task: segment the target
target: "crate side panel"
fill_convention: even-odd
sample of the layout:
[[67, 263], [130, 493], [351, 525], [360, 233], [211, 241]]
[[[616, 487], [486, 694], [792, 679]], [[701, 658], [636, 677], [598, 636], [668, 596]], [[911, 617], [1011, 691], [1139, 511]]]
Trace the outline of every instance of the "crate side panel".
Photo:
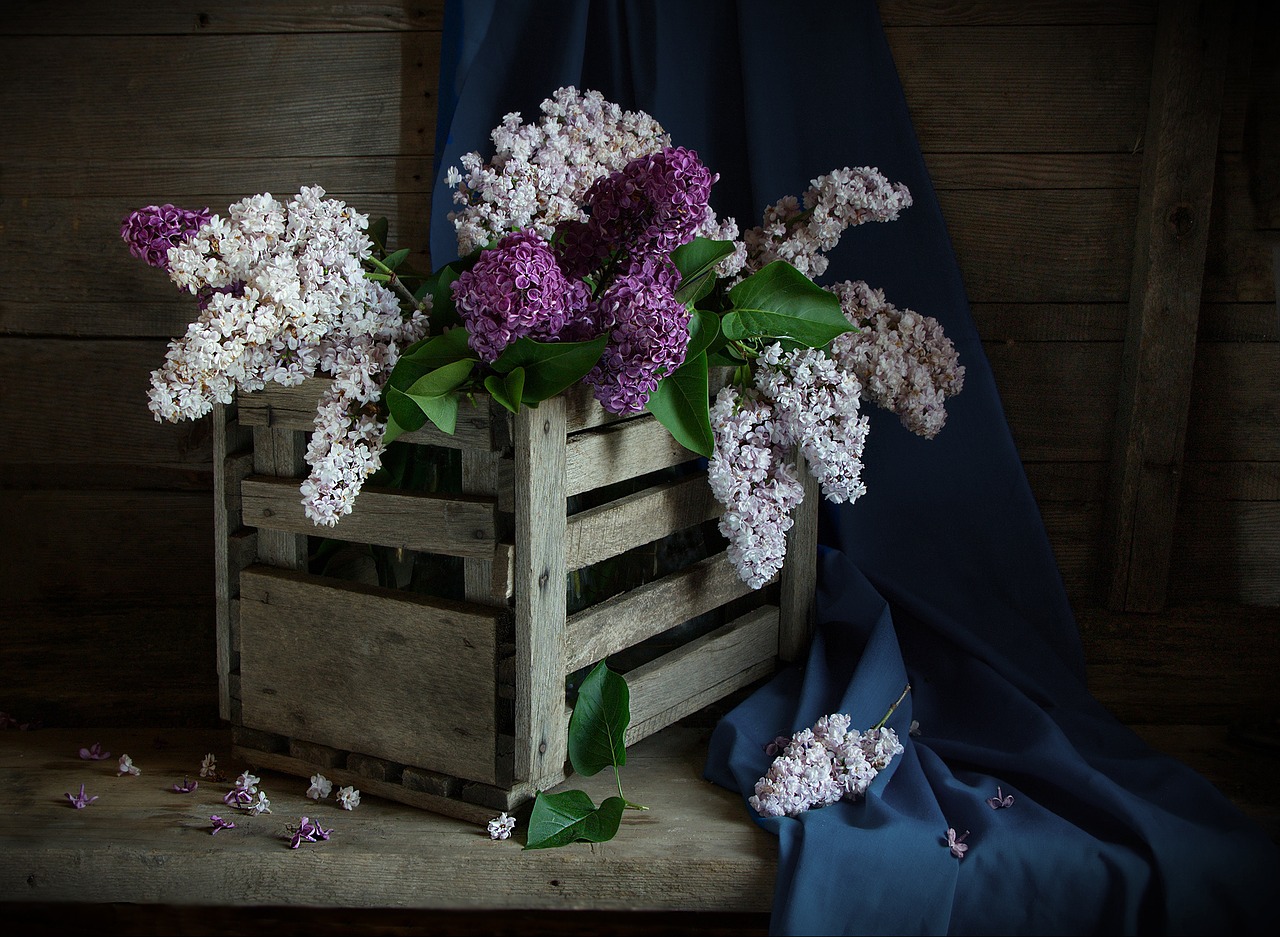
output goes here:
[[331, 583], [305, 574], [256, 566], [241, 573], [241, 659], [243, 722], [248, 727], [294, 736], [345, 750], [365, 752], [397, 762], [486, 782], [493, 782], [496, 741], [494, 680], [496, 611], [345, 583]]

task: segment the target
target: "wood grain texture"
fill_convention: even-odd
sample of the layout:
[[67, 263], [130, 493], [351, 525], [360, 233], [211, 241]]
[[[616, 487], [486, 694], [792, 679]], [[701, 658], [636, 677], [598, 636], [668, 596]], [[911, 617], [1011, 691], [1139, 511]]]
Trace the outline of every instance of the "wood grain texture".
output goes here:
[[638, 419], [585, 431], [570, 436], [567, 442], [566, 491], [568, 495], [578, 494], [683, 463], [699, 457], [676, 442], [663, 425], [649, 415]]
[[631, 696], [631, 722], [626, 733], [626, 743], [630, 745], [731, 692], [773, 671], [778, 647], [778, 610], [776, 606], [763, 606], [626, 674]]
[[516, 417], [514, 429], [515, 513], [515, 592], [516, 666], [514, 780], [533, 783], [562, 771], [567, 755], [567, 724], [564, 718], [564, 633], [566, 613], [564, 530], [567, 492], [565, 406], [562, 396], [543, 401], [536, 410], [523, 407]]
[[804, 490], [803, 501], [793, 512], [793, 525], [786, 535], [786, 560], [780, 576], [778, 657], [784, 662], [797, 662], [806, 657], [816, 618], [817, 562], [817, 544], [820, 486], [809, 470], [802, 453], [797, 452], [797, 471]]
[[[184, 798], [167, 790], [170, 777], [189, 773], [207, 751], [216, 752], [228, 770], [239, 771], [246, 762], [229, 756], [228, 732], [172, 732], [147, 729], [103, 735], [102, 742], [115, 750], [147, 754], [141, 778], [101, 777], [101, 799], [88, 811], [72, 811], [62, 794], [85, 780], [83, 762], [73, 755], [85, 737], [76, 731], [0, 734], [0, 778], [13, 796], [0, 822], [0, 897], [10, 900], [158, 903], [180, 905], [278, 905], [315, 907], [704, 909], [710, 911], [767, 911], [771, 900], [777, 840], [751, 822], [739, 795], [707, 783], [701, 776], [706, 753], [704, 732], [667, 732], [628, 751], [627, 795], [651, 808], [648, 812], [628, 811], [617, 838], [604, 845], [579, 844], [552, 850], [521, 851], [519, 840], [493, 843], [483, 828], [370, 796], [351, 813], [322, 808], [336, 830], [328, 848], [290, 850], [283, 824], [314, 813], [318, 805], [304, 797], [305, 784], [269, 768], [260, 775], [273, 803], [273, 815], [237, 818], [241, 825], [210, 839], [208, 815], [220, 811], [223, 786], [211, 784]], [[612, 778], [607, 773], [569, 781], [598, 801], [609, 795]]]
[[213, 508], [216, 629], [216, 661], [219, 690], [219, 712], [222, 719], [231, 720], [230, 674], [238, 668], [238, 639], [239, 623], [232, 618], [238, 616], [239, 574], [243, 567], [232, 546], [232, 534], [242, 527], [239, 491], [241, 481], [252, 471], [252, 454], [246, 451], [252, 442], [252, 433], [238, 424], [234, 406], [215, 405], [212, 420], [215, 470]]
[[362, 0], [358, 3], [332, 1], [276, 0], [266, 5], [252, 0], [226, 0], [198, 3], [187, 0], [142, 0], [113, 11], [111, 16], [102, 16], [100, 5], [90, 0], [64, 0], [55, 16], [25, 7], [8, 7], [0, 21], [0, 35], [204, 35], [307, 32], [413, 31], [441, 29], [443, 18], [443, 3], [434, 1], [405, 3], [394, 0]]
[[1054, 25], [1121, 24], [1148, 24], [1153, 22], [1156, 0], [1124, 0], [1118, 3], [1107, 0], [1079, 0], [1066, 4], [1052, 0], [1027, 0], [1017, 3], [1009, 3], [1004, 0], [879, 0], [877, 5], [882, 23], [887, 27], [900, 26], [943, 26], [968, 27], [980, 25]]
[[739, 577], [724, 553], [718, 553], [678, 571], [592, 606], [570, 617], [565, 631], [565, 656], [564, 673], [568, 674], [724, 604], [752, 591]]
[[1118, 609], [1152, 612], [1165, 602], [1192, 381], [1202, 280], [1208, 239], [1229, 24], [1218, 5], [1190, 0], [1168, 0], [1160, 5], [1130, 299], [1130, 311], [1118, 404], [1105, 535], [1111, 573], [1109, 604]]
[[[464, 561], [464, 589], [467, 600], [485, 604], [506, 606], [513, 584], [508, 573], [509, 552], [492, 542], [484, 554]], [[464, 448], [461, 453], [461, 490], [468, 495], [487, 497], [496, 511], [497, 491], [500, 479], [498, 467], [499, 454], [485, 449]], [[484, 402], [491, 418], [498, 404], [487, 398]], [[467, 410], [479, 410], [482, 404], [479, 400], [476, 406]]]
[[241, 575], [241, 676], [244, 725], [480, 781], [494, 780], [494, 723], [495, 611], [427, 598], [419, 595], [326, 580], [291, 571], [254, 566]]
[[243, 522], [264, 531], [279, 531], [312, 536], [321, 534], [337, 539], [448, 555], [491, 560], [495, 549], [495, 504], [492, 497], [464, 495], [447, 496], [367, 487], [361, 491], [350, 514], [344, 516], [334, 528], [320, 529], [304, 514], [296, 480], [254, 476], [242, 482]]
[[596, 563], [720, 515], [723, 509], [709, 489], [705, 472], [698, 472], [687, 477], [654, 485], [634, 493], [572, 515], [568, 520], [566, 535], [566, 564], [569, 571]]
[[[255, 425], [252, 429], [253, 443], [253, 468], [257, 474], [277, 477], [284, 483], [296, 486], [297, 480], [308, 475], [305, 461], [306, 441], [303, 433], [293, 430]], [[258, 560], [281, 568], [302, 570], [306, 568], [308, 553], [307, 537], [310, 532], [287, 528], [268, 529], [264, 527], [257, 530]], [[243, 516], [244, 492], [242, 487], [241, 495]]]

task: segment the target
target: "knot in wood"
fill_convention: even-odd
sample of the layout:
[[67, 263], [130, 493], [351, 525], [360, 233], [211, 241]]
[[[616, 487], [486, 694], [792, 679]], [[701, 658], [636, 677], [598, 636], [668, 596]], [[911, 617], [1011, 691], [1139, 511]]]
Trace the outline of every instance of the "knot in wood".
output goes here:
[[544, 569], [538, 578], [538, 586], [540, 590], [545, 589], [549, 581], [549, 570], [544, 568]]
[[262, 508], [262, 517], [272, 517], [274, 513], [272, 509], [268, 508]]
[[547, 743], [544, 741], [540, 743], [538, 750], [540, 754], [546, 754], [548, 748]]
[[542, 431], [545, 435], [549, 435], [551, 426], [549, 419], [544, 421], [542, 427]]
[[1181, 239], [1187, 236], [1195, 227], [1195, 216], [1190, 206], [1183, 204], [1172, 208], [1166, 217], [1166, 223], [1176, 239]]

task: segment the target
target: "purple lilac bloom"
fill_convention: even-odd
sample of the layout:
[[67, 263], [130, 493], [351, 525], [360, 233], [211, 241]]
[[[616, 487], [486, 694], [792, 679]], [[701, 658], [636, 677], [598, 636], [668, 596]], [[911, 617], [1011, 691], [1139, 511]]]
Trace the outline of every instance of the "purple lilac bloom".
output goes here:
[[595, 388], [595, 396], [605, 409], [618, 414], [641, 412], [661, 378], [682, 365], [689, 338], [689, 311], [673, 296], [678, 274], [665, 258], [648, 256], [608, 287], [598, 301], [599, 328], [609, 330], [609, 341], [599, 362], [584, 378], [584, 382]]
[[308, 816], [303, 816], [298, 827], [287, 826], [286, 829], [293, 834], [289, 848], [298, 849], [303, 842], [314, 843], [322, 840], [327, 841], [333, 831], [332, 828], [326, 829], [317, 821], [313, 821]]
[[68, 792], [66, 796], [74, 808], [81, 809], [91, 804], [99, 798], [96, 795], [91, 797], [86, 796], [85, 785], [81, 783], [78, 795], [74, 795]]
[[694, 151], [681, 147], [668, 147], [662, 150], [633, 160], [622, 169], [596, 182], [587, 194], [591, 230], [599, 240], [613, 248], [624, 250], [632, 254], [667, 253], [690, 240], [707, 215], [710, 189], [719, 176], [709, 172]]
[[184, 781], [180, 784], [176, 783], [172, 785], [173, 792], [181, 793], [190, 793], [196, 790], [199, 786], [199, 782], [184, 776]]
[[550, 245], [530, 229], [504, 237], [495, 248], [484, 253], [470, 270], [462, 273], [451, 288], [459, 314], [467, 328], [472, 349], [486, 362], [494, 361], [508, 344], [521, 337], [547, 340], [556, 338], [568, 320], [587, 305], [590, 297], [586, 283], [564, 277]]
[[95, 742], [86, 748], [82, 747], [79, 751], [79, 758], [86, 760], [105, 760], [111, 756], [110, 751], [104, 752], [99, 742]]
[[212, 217], [208, 208], [196, 211], [179, 208], [171, 204], [151, 205], [135, 211], [125, 218], [121, 226], [121, 237], [128, 244], [131, 255], [143, 260], [152, 267], [168, 270], [168, 251], [194, 233]]
[[236, 822], [225, 819], [219, 815], [210, 815], [210, 820], [213, 825], [213, 829], [211, 831], [211, 835], [216, 835], [221, 829], [231, 829], [236, 827]]

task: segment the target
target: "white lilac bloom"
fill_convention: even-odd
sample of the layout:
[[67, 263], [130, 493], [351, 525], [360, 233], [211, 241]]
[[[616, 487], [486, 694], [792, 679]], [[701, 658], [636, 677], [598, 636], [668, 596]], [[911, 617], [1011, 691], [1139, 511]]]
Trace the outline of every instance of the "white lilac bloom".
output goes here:
[[719, 521], [719, 530], [729, 541], [728, 556], [742, 580], [756, 590], [771, 580], [783, 566], [786, 550], [786, 533], [793, 524], [792, 511], [803, 499], [803, 486], [797, 477], [790, 446], [784, 442], [770, 405], [751, 390], [740, 394], [733, 386], [722, 389], [710, 413], [714, 437], [714, 454], [708, 466], [708, 482], [715, 497], [726, 508]]
[[832, 342], [832, 353], [841, 368], [858, 376], [864, 397], [896, 414], [907, 429], [925, 438], [934, 438], [946, 422], [945, 399], [961, 391], [966, 369], [960, 365], [954, 344], [946, 337], [938, 320], [907, 309], [901, 310], [886, 301], [882, 291], [872, 289], [863, 281], [846, 281], [827, 288], [839, 298], [845, 317], [860, 330], [839, 336]]
[[811, 474], [818, 480], [826, 499], [838, 503], [852, 502], [867, 491], [860, 474], [864, 465], [861, 460], [870, 420], [859, 412], [860, 385], [856, 377], [840, 368], [819, 349], [801, 348], [785, 353], [776, 342], [757, 361], [756, 387], [772, 405], [774, 417], [785, 445], [800, 445]]
[[308, 516], [317, 524], [336, 525], [381, 459], [383, 425], [371, 413], [400, 349], [426, 334], [428, 324], [422, 308], [405, 315], [393, 290], [365, 277], [363, 263], [372, 253], [367, 216], [354, 212], [341, 201], [325, 198], [321, 187], [305, 187], [287, 204], [262, 193], [231, 205], [226, 218], [215, 215], [168, 254], [170, 276], [176, 285], [202, 297], [206, 304], [183, 338], [171, 342], [163, 366], [153, 373], [149, 405], [158, 420], [195, 419], [209, 412], [215, 403], [230, 404], [236, 391], [253, 392], [272, 382], [292, 387], [319, 373], [335, 380], [316, 415], [319, 440], [307, 454], [312, 473], [302, 493]]
[[863, 796], [876, 775], [887, 766], [894, 756], [904, 751], [893, 730], [883, 727], [861, 732], [849, 729], [851, 717], [838, 713], [821, 717], [812, 729], [804, 729], [794, 734], [763, 777], [758, 780], [748, 803], [763, 816], [797, 816], [807, 810], [846, 799], [853, 800]]
[[140, 768], [133, 764], [131, 757], [127, 754], [121, 754], [118, 765], [118, 775], [122, 776], [126, 774], [136, 776], [140, 776]]
[[891, 182], [874, 167], [846, 167], [813, 179], [802, 200], [787, 196], [765, 209], [762, 225], [745, 232], [746, 272], [753, 272], [776, 260], [786, 261], [812, 279], [825, 272], [828, 263], [825, 253], [833, 249], [847, 228], [869, 222], [896, 221], [900, 212], [912, 204], [910, 193], [904, 185]]
[[307, 797], [314, 800], [321, 800], [327, 797], [332, 790], [332, 782], [321, 774], [317, 774], [311, 777], [310, 782], [310, 786], [306, 793]]
[[256, 816], [265, 813], [271, 813], [270, 805], [270, 801], [264, 791], [258, 791], [256, 797], [253, 801], [241, 808], [246, 812]]
[[200, 777], [215, 779], [217, 778], [217, 766], [216, 757], [212, 752], [205, 755], [200, 768]]
[[257, 785], [261, 782], [261, 778], [245, 770], [236, 780], [235, 785], [235, 789], [253, 794], [258, 792]]
[[504, 811], [498, 816], [488, 821], [488, 832], [492, 840], [505, 840], [509, 838], [514, 830], [516, 823], [516, 819], [510, 816]]
[[346, 786], [339, 789], [336, 796], [339, 806], [346, 810], [352, 810], [360, 804], [360, 791], [351, 786]]

